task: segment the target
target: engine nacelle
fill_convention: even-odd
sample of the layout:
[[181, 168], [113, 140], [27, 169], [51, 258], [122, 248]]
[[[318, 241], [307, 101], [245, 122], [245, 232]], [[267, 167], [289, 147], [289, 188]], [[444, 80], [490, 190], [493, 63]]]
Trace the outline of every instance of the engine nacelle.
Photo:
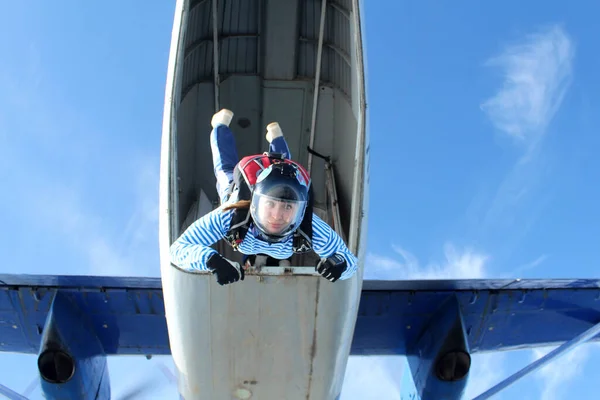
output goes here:
[[83, 400], [110, 399], [110, 387], [107, 362], [103, 347], [86, 315], [82, 313], [76, 303], [71, 300], [68, 294], [58, 291], [55, 296], [45, 324], [38, 359], [38, 367], [41, 379], [41, 386], [46, 398], [51, 399], [78, 399]]
[[430, 321], [414, 343], [408, 344], [407, 349], [407, 359], [410, 371], [412, 375], [415, 389], [415, 396], [405, 397], [426, 400], [457, 400], [462, 398], [468, 379], [471, 363], [466, 333], [459, 303], [454, 295], [451, 295], [430, 318]]

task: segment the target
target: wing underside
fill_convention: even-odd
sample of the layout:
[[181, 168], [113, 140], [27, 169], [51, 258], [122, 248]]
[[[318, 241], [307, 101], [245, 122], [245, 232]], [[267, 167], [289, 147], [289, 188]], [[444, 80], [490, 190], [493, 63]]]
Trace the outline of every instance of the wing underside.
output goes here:
[[[444, 301], [455, 295], [460, 306], [471, 353], [505, 350], [558, 344], [571, 339], [595, 324], [600, 318], [600, 281], [591, 280], [525, 280], [521, 281], [495, 280], [433, 281], [364, 281], [351, 355], [404, 355], [406, 347], [415, 340]], [[0, 351], [38, 354], [41, 334], [53, 298], [58, 291], [65, 293], [89, 316], [107, 354], [130, 354], [149, 355], [170, 354], [161, 283], [160, 279], [87, 276], [54, 276], [0, 275]]]

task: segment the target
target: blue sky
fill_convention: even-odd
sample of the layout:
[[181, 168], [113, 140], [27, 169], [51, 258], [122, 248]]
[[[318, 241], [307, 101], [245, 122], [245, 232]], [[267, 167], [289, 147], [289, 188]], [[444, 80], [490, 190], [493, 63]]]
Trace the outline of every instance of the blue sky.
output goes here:
[[[412, 2], [383, 1], [367, 2], [365, 14], [371, 148], [371, 201], [366, 278], [544, 278], [597, 276], [595, 242], [600, 233], [600, 212], [595, 205], [599, 194], [600, 161], [593, 154], [600, 145], [600, 116], [594, 110], [600, 106], [599, 54], [596, 44], [600, 26], [593, 20], [600, 8], [592, 2], [510, 1], [483, 4], [472, 0], [454, 4], [428, 1]], [[160, 276], [156, 243], [159, 153], [166, 69], [173, 18], [174, 2], [139, 3], [108, 1], [88, 5], [72, 0], [53, 3], [39, 1], [3, 3], [1, 10], [0, 61], [0, 179], [6, 189], [0, 200], [0, 240], [5, 258], [3, 273], [20, 273]], [[600, 372], [600, 349], [590, 344], [507, 389], [497, 399], [593, 399]], [[342, 399], [399, 399], [402, 357], [350, 358]], [[475, 356], [468, 397], [473, 397], [550, 349]], [[128, 389], [129, 379], [120, 378], [133, 368], [161, 383], [161, 394], [174, 396], [176, 387], [161, 373], [160, 366], [174, 367], [168, 357], [150, 360], [132, 357], [109, 360], [114, 393]], [[1, 354], [2, 383], [22, 392], [36, 376], [35, 357]], [[30, 397], [41, 398], [39, 388]]]

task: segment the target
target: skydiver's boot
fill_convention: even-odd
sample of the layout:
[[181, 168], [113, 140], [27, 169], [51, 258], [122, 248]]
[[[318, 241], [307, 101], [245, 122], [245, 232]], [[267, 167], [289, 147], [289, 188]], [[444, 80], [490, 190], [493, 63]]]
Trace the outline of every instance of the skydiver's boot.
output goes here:
[[275, 138], [280, 137], [284, 135], [280, 126], [277, 122], [273, 122], [269, 124], [268, 124], [266, 129], [267, 129], [266, 139], [270, 144]]
[[212, 127], [214, 128], [218, 126], [219, 125], [224, 125], [229, 126], [233, 117], [234, 113], [230, 110], [226, 109], [221, 109], [221, 110], [213, 115], [211, 122]]

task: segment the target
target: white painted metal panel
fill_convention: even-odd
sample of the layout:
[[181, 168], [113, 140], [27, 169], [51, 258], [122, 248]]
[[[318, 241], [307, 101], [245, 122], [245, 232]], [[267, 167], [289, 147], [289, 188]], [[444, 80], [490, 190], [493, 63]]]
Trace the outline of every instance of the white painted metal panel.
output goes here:
[[320, 277], [300, 276], [249, 276], [242, 282], [226, 286], [219, 286], [212, 275], [187, 273], [171, 266], [163, 269], [163, 291], [173, 305], [168, 314], [169, 332], [175, 364], [179, 372], [179, 389], [185, 399], [320, 399], [334, 399], [340, 392], [353, 331], [360, 294], [359, 281], [355, 278], [333, 284]]

